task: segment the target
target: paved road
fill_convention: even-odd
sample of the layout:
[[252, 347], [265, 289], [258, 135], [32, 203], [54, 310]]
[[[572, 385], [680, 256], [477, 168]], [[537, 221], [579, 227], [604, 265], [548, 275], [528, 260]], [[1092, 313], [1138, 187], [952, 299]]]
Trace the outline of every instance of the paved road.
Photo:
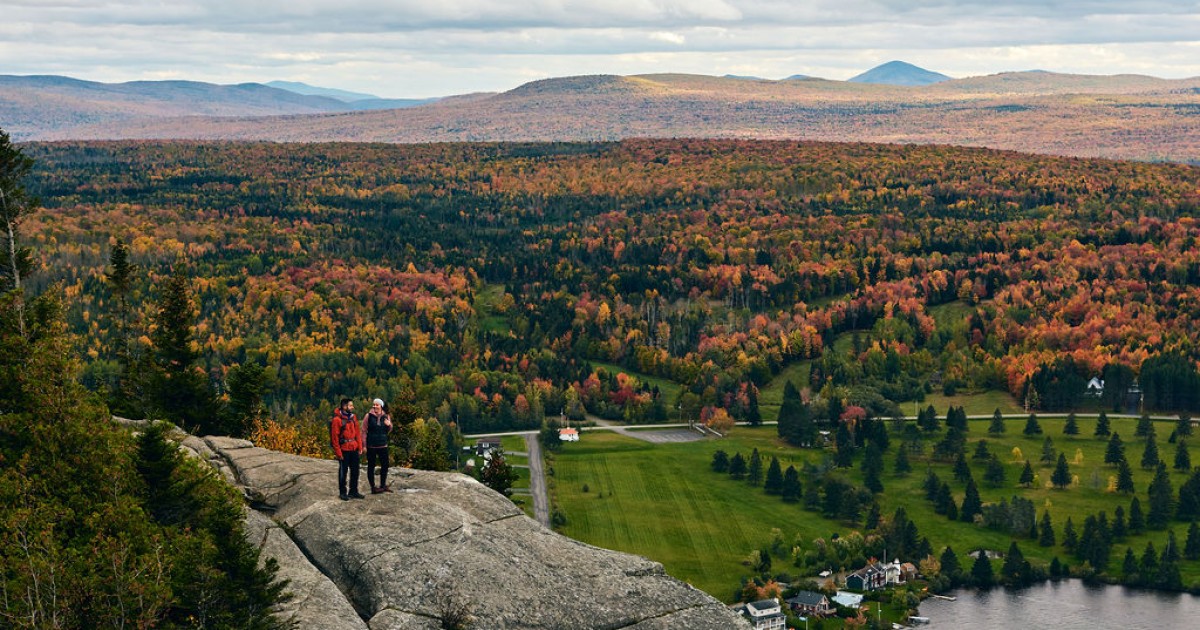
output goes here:
[[533, 501], [535, 517], [540, 523], [547, 527], [551, 526], [550, 521], [549, 506], [546, 481], [538, 433], [525, 433], [524, 438], [527, 446], [530, 475], [530, 489]]

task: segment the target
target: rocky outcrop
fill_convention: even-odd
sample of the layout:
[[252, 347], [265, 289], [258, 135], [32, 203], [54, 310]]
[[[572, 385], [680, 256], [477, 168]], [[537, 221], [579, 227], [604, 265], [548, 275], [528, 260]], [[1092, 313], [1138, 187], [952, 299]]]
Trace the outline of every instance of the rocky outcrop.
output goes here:
[[218, 468], [229, 480], [243, 490], [254, 513], [248, 517], [248, 535], [281, 564], [281, 576], [290, 580], [293, 598], [281, 612], [302, 628], [438, 629], [453, 616], [470, 614], [476, 628], [628, 628], [642, 630], [663, 628], [716, 629], [749, 627], [740, 617], [712, 597], [665, 574], [661, 565], [644, 558], [593, 547], [556, 534], [529, 518], [508, 500], [465, 475], [393, 468], [393, 494], [373, 495], [364, 500], [342, 502], [336, 496], [336, 462], [279, 454], [233, 438], [187, 438], [183, 445]]

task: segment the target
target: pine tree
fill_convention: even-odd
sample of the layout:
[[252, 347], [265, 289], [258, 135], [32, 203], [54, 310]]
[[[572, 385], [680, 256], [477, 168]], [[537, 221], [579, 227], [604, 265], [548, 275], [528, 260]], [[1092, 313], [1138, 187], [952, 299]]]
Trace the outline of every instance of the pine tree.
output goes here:
[[896, 476], [906, 476], [911, 470], [911, 466], [909, 462], [907, 444], [904, 444], [898, 449], [895, 461], [894, 470]]
[[995, 583], [994, 571], [990, 561], [984, 551], [980, 549], [971, 570], [971, 580], [974, 585], [980, 588], [986, 588], [991, 586]]
[[1025, 487], [1030, 487], [1034, 480], [1034, 472], [1029, 461], [1027, 459], [1018, 482]]
[[1054, 486], [1061, 489], [1070, 485], [1072, 478], [1064, 455], [1060, 454], [1054, 471], [1051, 477], [1051, 481]]
[[790, 465], [784, 473], [783, 482], [781, 489], [781, 495], [784, 502], [793, 503], [799, 501], [802, 493], [801, 485], [798, 472], [795, 467]]
[[1094, 434], [1097, 437], [1101, 437], [1109, 435], [1111, 431], [1109, 421], [1107, 415], [1104, 411], [1101, 411], [1098, 417], [1096, 428]]
[[730, 461], [728, 471], [730, 476], [735, 479], [744, 479], [747, 473], [747, 467], [745, 458], [738, 451]]
[[1194, 520], [1189, 527], [1184, 549], [1183, 554], [1184, 558], [1190, 561], [1200, 560], [1200, 528]]
[[0, 295], [11, 295], [18, 336], [27, 339], [24, 287], [23, 279], [30, 274], [34, 267], [31, 249], [20, 246], [20, 226], [24, 219], [36, 211], [39, 201], [27, 193], [24, 182], [33, 167], [34, 161], [11, 143], [10, 136], [0, 128], [0, 235], [4, 240], [0, 260]]
[[1029, 578], [1031, 569], [1015, 541], [1011, 541], [1010, 546], [1006, 554], [1004, 562], [1001, 569], [1001, 579], [1008, 584], [1015, 585], [1020, 585], [1025, 583]]
[[1177, 443], [1176, 453], [1174, 459], [1174, 470], [1187, 471], [1191, 470], [1190, 455], [1187, 446], [1186, 440], [1180, 439]]
[[747, 384], [747, 410], [745, 418], [748, 424], [755, 427], [760, 426], [762, 422], [762, 418], [758, 402], [758, 389], [752, 382]]
[[927, 500], [936, 502], [940, 491], [943, 484], [935, 472], [930, 467], [923, 482], [922, 486], [925, 492], [925, 496]]
[[1023, 430], [1023, 434], [1027, 436], [1038, 435], [1043, 433], [1037, 418], [1036, 414], [1030, 414]]
[[961, 482], [966, 482], [972, 478], [972, 473], [963, 452], [959, 451], [959, 452], [955, 461], [953, 471], [955, 479]]
[[1069, 574], [1069, 571], [1061, 562], [1057, 556], [1054, 556], [1051, 561], [1048, 570], [1049, 576], [1052, 580], [1056, 580]]
[[235, 366], [229, 370], [226, 381], [226, 386], [229, 402], [225, 409], [223, 428], [227, 435], [244, 438], [253, 429], [254, 423], [260, 419], [265, 411], [264, 400], [268, 386], [268, 374], [264, 367], [253, 362]]
[[864, 486], [873, 493], [877, 494], [883, 492], [884, 487], [880, 478], [883, 464], [883, 455], [879, 448], [875, 442], [870, 442], [867, 447], [865, 456], [862, 462], [862, 469], [864, 473]]
[[1128, 494], [1132, 494], [1135, 490], [1132, 472], [1131, 468], [1126, 460], [1122, 458], [1118, 464], [1117, 491]]
[[1153, 436], [1155, 433], [1153, 425], [1150, 416], [1143, 414], [1140, 418], [1136, 426], [1134, 435], [1137, 437], [1146, 437]]
[[[937, 493], [935, 503], [935, 513], [946, 515], [951, 507], [956, 507], [951, 490], [948, 484], [943, 482]], [[954, 513], [957, 515], [957, 508]]]
[[1193, 435], [1193, 430], [1190, 417], [1187, 413], [1181, 413], [1177, 421], [1175, 432], [1178, 437], [1184, 437]]
[[1144, 469], [1152, 469], [1158, 466], [1160, 462], [1156, 440], [1152, 434], [1147, 440], [1141, 460], [1141, 467]]
[[959, 520], [966, 522], [973, 522], [975, 515], [981, 513], [982, 507], [982, 502], [976, 485], [973, 479], [968, 481], [963, 502], [959, 514]]
[[1063, 530], [1063, 540], [1062, 544], [1064, 548], [1070, 551], [1074, 551], [1078, 545], [1078, 541], [1072, 519], [1068, 517]]
[[880, 520], [880, 509], [878, 503], [873, 501], [864, 520], [864, 529], [870, 531], [878, 528]]
[[754, 448], [750, 457], [747, 470], [747, 482], [753, 485], [762, 485], [764, 474], [762, 460], [757, 448]]
[[778, 495], [782, 494], [783, 484], [783, 473], [778, 458], [773, 456], [769, 465], [766, 475], [764, 485], [765, 492], [769, 495]]
[[1039, 536], [1038, 541], [1040, 546], [1051, 547], [1055, 545], [1055, 535], [1050, 515], [1047, 509], [1043, 514], [1039, 528]]
[[840, 468], [848, 468], [853, 465], [854, 447], [853, 440], [846, 423], [839, 421], [836, 434], [836, 451], [834, 459], [835, 465]]
[[1145, 530], [1146, 523], [1145, 518], [1138, 498], [1134, 497], [1131, 501], [1129, 513], [1129, 524], [1128, 528], [1131, 534], [1138, 534]]
[[800, 394], [791, 380], [785, 381], [782, 400], [777, 420], [777, 433], [779, 437], [797, 446], [801, 445], [791, 441], [796, 435], [796, 426], [799, 420], [801, 408], [803, 404]]
[[1112, 535], [1114, 539], [1122, 539], [1126, 537], [1128, 533], [1128, 529], [1125, 516], [1124, 508], [1121, 506], [1117, 506], [1114, 512], [1114, 518], [1112, 526]]
[[1146, 523], [1148, 527], [1155, 529], [1161, 529], [1165, 528], [1173, 513], [1173, 505], [1174, 501], [1173, 490], [1165, 465], [1159, 463], [1155, 476], [1148, 489], [1149, 508], [1146, 517]]
[[715, 472], [720, 473], [724, 473], [728, 471], [730, 463], [728, 455], [725, 451], [718, 449], [713, 456], [711, 464], [711, 469]]
[[511, 495], [513, 485], [520, 477], [519, 473], [508, 463], [499, 449], [492, 452], [491, 456], [480, 473], [480, 480], [484, 485], [505, 496]]
[[1003, 416], [999, 408], [994, 411], [991, 421], [989, 425], [988, 432], [994, 434], [1001, 434], [1006, 432], [1005, 424]]
[[1043, 442], [1042, 448], [1041, 461], [1047, 464], [1055, 461], [1057, 454], [1050, 437], [1046, 436]]
[[193, 434], [207, 435], [223, 433], [217, 411], [216, 401], [206, 374], [195, 365], [199, 355], [193, 346], [191, 327], [194, 315], [191, 299], [191, 283], [186, 273], [184, 264], [176, 265], [159, 298], [158, 304], [157, 327], [153, 336], [156, 352], [158, 368], [153, 387], [155, 403], [158, 411]]
[[984, 474], [984, 480], [989, 486], [994, 488], [999, 487], [1005, 483], [1005, 467], [997, 457], [992, 456], [988, 461], [987, 467]]
[[957, 556], [952, 547], [947, 546], [940, 556], [939, 560], [941, 567], [941, 574], [949, 579], [951, 587], [962, 582], [962, 568]]
[[1185, 521], [1190, 521], [1200, 517], [1200, 468], [1193, 471], [1189, 477], [1181, 486], [1178, 493], [1178, 500], [1176, 510], [1176, 518]]
[[952, 521], [955, 521], [959, 519], [959, 512], [957, 504], [952, 497], [950, 499], [947, 505], [946, 514], [947, 518]]
[[1125, 459], [1124, 446], [1120, 438], [1119, 433], [1113, 431], [1107, 445], [1104, 460], [1105, 464], [1118, 464]]
[[976, 446], [974, 451], [971, 459], [985, 461], [991, 458], [991, 454], [986, 440], [981, 440], [975, 444]]
[[1072, 411], [1068, 416], [1063, 431], [1064, 435], [1073, 436], [1079, 434], [1079, 429], [1075, 415]]

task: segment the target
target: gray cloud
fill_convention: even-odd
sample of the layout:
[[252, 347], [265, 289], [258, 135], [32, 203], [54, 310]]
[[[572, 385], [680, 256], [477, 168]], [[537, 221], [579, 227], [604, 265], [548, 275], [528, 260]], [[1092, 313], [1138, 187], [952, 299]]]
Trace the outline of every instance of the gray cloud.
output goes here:
[[104, 80], [175, 77], [227, 82], [287, 78], [401, 96], [502, 89], [533, 78], [594, 72], [685, 71], [783, 76], [801, 73], [843, 78], [887, 59], [900, 58], [958, 75], [1035, 67], [1101, 73], [1136, 71], [1164, 76], [1200, 75], [1200, 1], [1151, 0], [1146, 2], [1011, 0], [814, 0], [800, 3], [777, 0], [368, 0], [206, 0], [196, 2], [148, 0], [5, 0], [0, 32], [0, 73], [58, 73]]

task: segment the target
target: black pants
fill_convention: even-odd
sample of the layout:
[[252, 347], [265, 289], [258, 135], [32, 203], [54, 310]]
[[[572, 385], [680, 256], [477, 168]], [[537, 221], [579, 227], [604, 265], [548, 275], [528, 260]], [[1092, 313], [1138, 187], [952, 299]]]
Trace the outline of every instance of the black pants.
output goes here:
[[[338, 476], [339, 492], [341, 496], [345, 496], [349, 494], [358, 494], [358, 486], [360, 470], [360, 455], [358, 451], [351, 452], [343, 452], [342, 458], [339, 462], [339, 472]], [[347, 489], [347, 472], [349, 475], [349, 492]]]
[[[386, 447], [367, 447], [367, 472], [368, 480], [372, 489], [386, 486], [389, 463], [389, 449]], [[378, 462], [380, 473], [380, 480], [378, 486], [376, 486], [375, 479], [375, 467]]]

